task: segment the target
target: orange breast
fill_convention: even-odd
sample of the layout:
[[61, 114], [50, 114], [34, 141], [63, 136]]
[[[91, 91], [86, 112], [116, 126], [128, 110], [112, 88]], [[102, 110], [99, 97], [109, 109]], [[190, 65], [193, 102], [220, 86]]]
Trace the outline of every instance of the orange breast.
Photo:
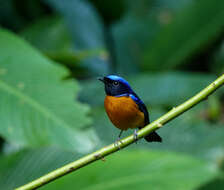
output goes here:
[[108, 116], [113, 124], [118, 128], [122, 130], [127, 130], [128, 128], [132, 128], [143, 127], [144, 125], [144, 113], [142, 112], [138, 109], [138, 105], [130, 98], [132, 97], [120, 97], [106, 96], [104, 103], [105, 108]]

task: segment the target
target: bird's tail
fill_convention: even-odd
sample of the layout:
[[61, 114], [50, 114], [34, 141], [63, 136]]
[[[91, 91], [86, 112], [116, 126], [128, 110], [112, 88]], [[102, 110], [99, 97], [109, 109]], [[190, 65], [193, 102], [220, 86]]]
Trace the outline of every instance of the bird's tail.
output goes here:
[[162, 138], [155, 132], [153, 132], [148, 135], [143, 138], [148, 142], [162, 142]]
[[[148, 142], [162, 142], [162, 138], [155, 132], [153, 132], [148, 135], [143, 138]], [[142, 127], [139, 127], [140, 130]]]

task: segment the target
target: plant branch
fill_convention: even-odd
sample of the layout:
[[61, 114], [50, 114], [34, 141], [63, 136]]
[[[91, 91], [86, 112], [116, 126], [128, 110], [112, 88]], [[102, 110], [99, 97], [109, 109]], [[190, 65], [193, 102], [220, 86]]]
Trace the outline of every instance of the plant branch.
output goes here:
[[[35, 189], [44, 185], [58, 178], [85, 166], [93, 162], [103, 158], [108, 155], [120, 150], [120, 149], [125, 147], [135, 142], [133, 135], [131, 135], [122, 139], [122, 143], [118, 141], [118, 145], [116, 147], [114, 144], [104, 147], [97, 151], [81, 158], [81, 159], [77, 160], [66, 165], [47, 174], [29, 183], [17, 188], [16, 190], [24, 190]], [[206, 99], [210, 95], [217, 89], [221, 87], [224, 83], [224, 74], [218, 78], [208, 86], [200, 92], [182, 104], [177, 107], [175, 107], [167, 113], [158, 119], [148, 125], [142, 129], [138, 131], [138, 139], [139, 139], [160, 128], [165, 124], [171, 120], [172, 120], [186, 111], [190, 109], [197, 104]]]

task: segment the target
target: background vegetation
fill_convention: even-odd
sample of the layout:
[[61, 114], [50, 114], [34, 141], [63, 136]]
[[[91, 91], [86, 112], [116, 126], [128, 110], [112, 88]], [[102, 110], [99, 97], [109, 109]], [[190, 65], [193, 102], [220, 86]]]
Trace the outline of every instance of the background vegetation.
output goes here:
[[[96, 77], [114, 73], [120, 74], [128, 79], [135, 90], [147, 105], [152, 121], [167, 111], [186, 100], [211, 82], [224, 71], [224, 0], [115, 0], [111, 1], [99, 0], [6, 0], [0, 0], [0, 146], [0, 189], [8, 190], [24, 184], [46, 173], [99, 148], [115, 141], [119, 132], [109, 121], [103, 108], [104, 90], [102, 85], [97, 81]], [[158, 131], [163, 138], [163, 144], [154, 143], [148, 144], [143, 141], [107, 158], [105, 162], [100, 161], [45, 186], [40, 189], [83, 189], [87, 190], [132, 189], [159, 189], [186, 190], [195, 189], [199, 190], [224, 189], [224, 109], [223, 105], [224, 91], [220, 90], [206, 101], [197, 106]], [[133, 132], [129, 131], [126, 135]]]

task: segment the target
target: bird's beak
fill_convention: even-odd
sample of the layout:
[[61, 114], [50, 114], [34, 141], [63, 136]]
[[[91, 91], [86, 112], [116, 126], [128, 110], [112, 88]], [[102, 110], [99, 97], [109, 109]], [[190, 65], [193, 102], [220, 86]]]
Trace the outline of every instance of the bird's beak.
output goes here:
[[97, 79], [104, 83], [105, 83], [104, 77], [98, 77]]

